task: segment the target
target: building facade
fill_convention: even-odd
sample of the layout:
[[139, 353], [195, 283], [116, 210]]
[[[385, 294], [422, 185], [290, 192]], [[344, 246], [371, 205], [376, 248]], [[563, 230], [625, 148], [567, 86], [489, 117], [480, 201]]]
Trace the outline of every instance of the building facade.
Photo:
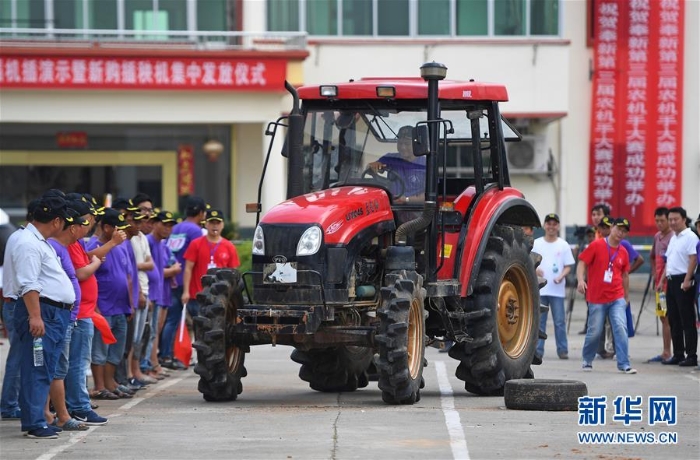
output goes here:
[[[513, 186], [520, 188], [541, 214], [557, 211], [566, 226], [588, 223], [594, 80], [599, 75], [592, 43], [599, 0], [37, 0], [0, 0], [3, 73], [0, 91], [0, 206], [18, 209], [47, 184], [86, 189], [95, 195], [107, 193], [129, 195], [138, 190], [148, 191], [167, 208], [177, 208], [178, 196], [190, 193], [201, 195], [211, 204], [227, 209], [242, 229], [254, 227], [254, 217], [245, 213], [245, 203], [256, 201], [258, 180], [269, 142], [266, 127], [292, 106], [281, 85], [284, 78], [296, 85], [326, 83], [371, 76], [417, 76], [422, 63], [435, 60], [448, 66], [448, 78], [490, 81], [506, 84], [510, 98], [501, 111], [525, 136], [521, 145], [509, 145]], [[676, 166], [680, 202], [692, 215], [700, 211], [700, 129], [700, 2], [684, 1], [683, 40], [682, 164]], [[119, 74], [92, 86], [72, 80], [60, 82], [59, 65], [88, 66], [84, 78], [90, 82], [89, 66], [110, 61]], [[276, 145], [263, 188], [263, 210], [284, 198], [285, 168]], [[31, 74], [31, 64], [52, 63], [52, 82], [41, 83], [41, 67], [35, 71], [37, 83], [10, 81]], [[268, 71], [263, 85], [250, 84], [257, 79], [250, 70], [261, 65]], [[212, 140], [223, 146], [221, 155], [205, 155], [205, 145]], [[237, 81], [235, 71], [222, 83], [223, 68], [246, 68]], [[159, 64], [163, 68], [159, 84], [155, 72]], [[458, 172], [461, 166], [457, 160], [448, 166]], [[183, 84], [172, 83], [178, 74]]]

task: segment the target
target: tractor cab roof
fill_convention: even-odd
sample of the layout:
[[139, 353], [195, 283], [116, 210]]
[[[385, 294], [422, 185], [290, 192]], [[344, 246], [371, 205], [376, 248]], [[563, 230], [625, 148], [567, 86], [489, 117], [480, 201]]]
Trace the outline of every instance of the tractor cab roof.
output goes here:
[[[420, 78], [412, 77], [399, 77], [397, 78], [363, 78], [359, 80], [327, 85], [312, 85], [300, 87], [297, 92], [302, 100], [355, 99], [428, 99], [428, 85], [426, 81]], [[443, 100], [488, 101], [504, 102], [508, 100], [507, 90], [504, 85], [483, 82], [442, 80], [438, 87], [438, 99]]]

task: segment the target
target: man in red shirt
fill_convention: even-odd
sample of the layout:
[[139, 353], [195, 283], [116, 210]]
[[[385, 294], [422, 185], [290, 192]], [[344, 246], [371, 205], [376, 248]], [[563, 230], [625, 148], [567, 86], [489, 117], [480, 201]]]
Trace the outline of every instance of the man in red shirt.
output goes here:
[[628, 295], [629, 273], [629, 257], [625, 248], [620, 245], [623, 235], [618, 225], [613, 225], [609, 237], [595, 240], [580, 254], [577, 269], [578, 291], [586, 296], [589, 311], [586, 337], [583, 348], [583, 371], [591, 371], [600, 337], [604, 330], [605, 317], [608, 317], [613, 330], [618, 369], [627, 374], [634, 374], [638, 372], [630, 366], [628, 352], [628, 338], [626, 320], [626, 308]]
[[199, 306], [195, 299], [197, 293], [202, 290], [201, 279], [206, 273], [209, 268], [237, 268], [240, 264], [235, 246], [221, 235], [224, 225], [224, 216], [221, 210], [208, 209], [206, 215], [206, 221], [205, 226], [207, 234], [192, 241], [184, 254], [185, 264], [183, 279], [183, 294], [181, 299], [192, 319], [199, 314]]

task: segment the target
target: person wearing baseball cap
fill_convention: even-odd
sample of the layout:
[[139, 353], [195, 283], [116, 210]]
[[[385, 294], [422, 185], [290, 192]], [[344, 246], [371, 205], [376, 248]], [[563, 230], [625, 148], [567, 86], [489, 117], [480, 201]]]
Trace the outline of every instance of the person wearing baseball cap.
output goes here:
[[196, 317], [199, 313], [199, 305], [195, 299], [198, 292], [202, 290], [201, 278], [205, 275], [210, 268], [238, 268], [240, 263], [236, 248], [229, 240], [223, 238], [222, 233], [224, 225], [224, 215], [222, 211], [217, 209], [209, 209], [206, 213], [206, 226], [207, 234], [192, 241], [184, 255], [185, 263], [183, 279], [184, 290], [181, 299], [191, 317]]
[[[114, 399], [114, 396], [125, 398], [132, 397], [127, 391], [123, 391], [115, 379], [116, 369], [122, 360], [125, 351], [127, 335], [127, 317], [132, 314], [133, 283], [129, 284], [129, 277], [136, 277], [129, 255], [130, 243], [123, 244], [127, 237], [124, 231], [129, 225], [123, 215], [115, 208], [106, 208], [100, 223], [102, 231], [98, 237], [93, 237], [87, 244], [88, 255], [95, 250], [109, 245], [113, 247], [103, 256], [104, 260], [95, 273], [98, 286], [98, 303], [100, 312], [108, 323], [117, 343], [109, 344], [104, 341], [101, 334], [96, 333], [93, 345], [92, 361], [95, 390], [98, 399]], [[120, 244], [115, 244], [117, 240], [121, 240]], [[115, 240], [115, 234], [120, 236]]]
[[[73, 326], [77, 319], [81, 296], [81, 290], [74, 265], [69, 254], [68, 247], [84, 237], [90, 225], [89, 221], [82, 216], [80, 212], [70, 205], [80, 206], [68, 200], [66, 223], [62, 232], [48, 240], [49, 244], [54, 248], [63, 269], [68, 276], [75, 294], [76, 300], [70, 314], [69, 326], [66, 331], [64, 346], [59, 354], [51, 384], [51, 397], [56, 413], [53, 424], [67, 431], [86, 431], [88, 426], [71, 417], [66, 406], [66, 395], [67, 391], [65, 382], [70, 366], [69, 353], [73, 330]], [[80, 382], [71, 381], [72, 385], [84, 385], [84, 381]], [[75, 362], [73, 366], [81, 366], [84, 364]]]
[[[192, 241], [202, 236], [201, 222], [206, 216], [207, 205], [201, 197], [189, 196], [185, 203], [185, 220], [175, 225], [166, 244], [182, 267], [185, 265], [184, 254]], [[173, 349], [176, 332], [179, 326], [183, 309], [181, 301], [183, 294], [183, 273], [181, 272], [175, 277], [175, 283], [172, 287], [172, 304], [169, 309], [163, 330], [161, 346], [161, 356], [163, 360], [163, 365], [172, 369], [186, 369], [189, 363], [180, 363], [177, 359], [173, 359]]]
[[169, 263], [173, 258], [170, 249], [165, 244], [177, 222], [172, 212], [158, 209], [151, 219], [153, 226], [151, 233], [147, 236], [151, 253], [154, 263], [154, 270], [148, 272], [149, 280], [149, 299], [154, 305], [151, 332], [141, 363], [141, 367], [150, 377], [162, 379], [165, 374], [159, 362], [158, 355], [160, 338], [172, 300], [172, 296], [170, 284], [176, 274], [181, 271], [181, 266], [176, 260], [174, 264]]
[[[4, 258], [3, 293], [5, 297], [15, 299], [14, 323], [17, 340], [13, 345], [19, 356], [21, 428], [29, 438], [42, 439], [56, 439], [56, 432], [47, 425], [44, 410], [51, 382], [52, 368], [62, 351], [71, 311], [76, 299], [75, 292], [53, 249], [47, 243], [47, 239], [56, 236], [62, 232], [67, 215], [65, 201], [61, 196], [41, 196], [32, 211], [33, 220], [23, 229], [16, 230], [8, 239]], [[35, 361], [35, 339], [40, 339], [43, 350], [39, 360]]]
[[[558, 215], [554, 213], [545, 215], [544, 224], [545, 235], [534, 240], [532, 251], [541, 255], [542, 259], [537, 269], [538, 276], [544, 277], [547, 281], [546, 285], [540, 289], [540, 302], [548, 307], [553, 319], [557, 354], [560, 359], [568, 359], [568, 341], [566, 333], [566, 317], [564, 301], [566, 294], [565, 290], [566, 284], [565, 280], [575, 262], [570, 245], [563, 239], [559, 237], [560, 227], [560, 220]], [[541, 359], [544, 355], [544, 349], [545, 343], [544, 339], [539, 339], [537, 347], [537, 354]], [[540, 314], [540, 330], [545, 331], [547, 323], [547, 312]]]

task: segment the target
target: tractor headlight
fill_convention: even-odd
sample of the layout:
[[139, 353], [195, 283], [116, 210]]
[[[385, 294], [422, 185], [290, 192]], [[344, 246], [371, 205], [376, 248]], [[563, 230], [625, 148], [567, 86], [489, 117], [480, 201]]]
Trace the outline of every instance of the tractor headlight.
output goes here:
[[316, 254], [321, 246], [322, 238], [321, 228], [316, 226], [312, 226], [305, 231], [300, 238], [297, 247], [296, 256], [304, 256]]
[[265, 249], [264, 234], [262, 228], [259, 226], [257, 226], [254, 233], [252, 248], [252, 255], [265, 255]]

